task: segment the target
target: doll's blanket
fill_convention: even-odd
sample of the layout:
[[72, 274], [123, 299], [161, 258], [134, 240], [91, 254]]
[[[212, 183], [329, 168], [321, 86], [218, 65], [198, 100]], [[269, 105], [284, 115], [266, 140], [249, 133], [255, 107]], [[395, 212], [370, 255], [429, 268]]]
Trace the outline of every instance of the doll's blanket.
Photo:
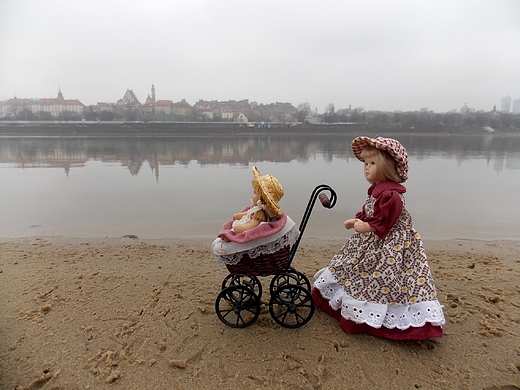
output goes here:
[[[281, 218], [276, 221], [262, 223], [258, 226], [243, 233], [235, 234], [231, 229], [232, 221], [227, 222], [222, 230], [212, 244], [212, 250], [219, 265], [228, 265], [237, 264], [245, 253], [253, 258], [263, 254], [273, 253], [288, 245], [293, 245], [299, 236], [299, 232], [294, 221], [284, 213]], [[224, 241], [222, 237], [226, 237], [232, 241]]]
[[[251, 241], [270, 236], [278, 232], [286, 225], [287, 220], [287, 216], [284, 212], [279, 219], [269, 222], [262, 222], [256, 227], [241, 233], [235, 233], [232, 229], [234, 220], [226, 222], [217, 237], [225, 240], [242, 244]], [[250, 205], [241, 212], [246, 212], [254, 206]]]

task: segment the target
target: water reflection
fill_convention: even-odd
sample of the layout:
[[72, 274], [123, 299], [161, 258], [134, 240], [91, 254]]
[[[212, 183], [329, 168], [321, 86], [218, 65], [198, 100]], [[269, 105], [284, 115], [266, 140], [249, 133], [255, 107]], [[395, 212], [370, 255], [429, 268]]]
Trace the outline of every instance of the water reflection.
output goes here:
[[[120, 164], [127, 167], [131, 175], [137, 175], [146, 165], [159, 180], [160, 166], [185, 165], [194, 162], [202, 166], [209, 164], [224, 164], [247, 166], [253, 161], [289, 162], [294, 160], [304, 163], [321, 155], [328, 162], [335, 158], [348, 160], [353, 157], [349, 147], [353, 135], [272, 135], [242, 136], [146, 138], [133, 137], [123, 138], [8, 138], [0, 139], [0, 163], [12, 164], [20, 168], [49, 167], [62, 167], [68, 175], [71, 167], [83, 167], [89, 160]], [[520, 169], [518, 154], [520, 147], [520, 137], [485, 135], [480, 136], [452, 135], [446, 136], [406, 135], [399, 134], [398, 138], [407, 148], [410, 156], [420, 160], [434, 156], [453, 158], [460, 162], [467, 158], [484, 157], [489, 162], [493, 161], [493, 170], [500, 171], [507, 169], [516, 170]]]
[[[226, 219], [249, 202], [251, 191], [251, 166], [256, 163], [263, 173], [274, 173], [282, 183], [286, 193], [281, 203], [283, 210], [298, 222], [314, 186], [324, 183], [332, 186], [338, 194], [338, 202], [333, 211], [315, 207], [305, 235], [325, 237], [346, 237], [348, 233], [342, 227], [343, 221], [353, 216], [364, 202], [368, 185], [362, 174], [362, 165], [352, 156], [349, 145], [354, 135], [238, 135], [232, 136], [92, 138], [0, 138], [0, 216], [0, 237], [15, 237], [37, 235], [116, 236], [132, 234], [147, 238], [187, 236], [213, 237]], [[410, 178], [405, 184], [407, 188], [406, 203], [422, 236], [428, 238], [520, 238], [520, 137], [489, 135], [476, 136], [460, 135], [399, 135], [397, 137], [407, 148], [410, 156]]]

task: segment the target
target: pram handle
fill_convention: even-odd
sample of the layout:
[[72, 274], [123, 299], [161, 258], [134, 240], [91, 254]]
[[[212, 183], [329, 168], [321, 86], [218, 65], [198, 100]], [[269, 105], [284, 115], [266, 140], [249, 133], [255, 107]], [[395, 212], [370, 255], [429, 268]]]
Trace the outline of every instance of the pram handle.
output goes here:
[[330, 204], [331, 202], [329, 198], [328, 198], [326, 194], [322, 193], [319, 194], [319, 199], [323, 206], [327, 208], [330, 208]]
[[[292, 262], [293, 258], [303, 235], [306, 226], [313, 208], [315, 201], [319, 198], [322, 205], [329, 209], [333, 208], [336, 204], [337, 198], [336, 192], [329, 186], [324, 184], [320, 184], [313, 191], [308, 202], [306, 209], [299, 227], [299, 235], [297, 240], [291, 249], [290, 257], [290, 261], [289, 266]], [[330, 195], [329, 197], [322, 191], [328, 191]]]

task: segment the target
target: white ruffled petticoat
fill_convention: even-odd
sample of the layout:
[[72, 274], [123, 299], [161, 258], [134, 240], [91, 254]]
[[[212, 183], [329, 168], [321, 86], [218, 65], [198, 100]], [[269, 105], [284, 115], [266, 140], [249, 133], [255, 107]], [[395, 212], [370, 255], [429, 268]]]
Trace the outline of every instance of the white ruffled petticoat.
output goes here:
[[445, 320], [441, 305], [438, 300], [424, 301], [408, 305], [403, 305], [381, 304], [357, 300], [345, 293], [328, 268], [323, 268], [314, 275], [314, 287], [318, 289], [322, 296], [328, 300], [331, 308], [335, 310], [341, 309], [341, 314], [343, 318], [360, 324], [364, 323], [375, 328], [385, 327], [391, 329], [397, 328], [403, 330], [413, 327], [422, 327], [428, 322], [436, 326], [445, 326]]
[[286, 225], [279, 231], [269, 236], [257, 239], [243, 243], [227, 242], [219, 238], [214, 240], [211, 247], [218, 265], [235, 265], [239, 263], [244, 255], [247, 255], [253, 259], [263, 254], [272, 254], [282, 249], [288, 245], [291, 246], [296, 242], [299, 236], [299, 231], [295, 223], [291, 218], [287, 217]]

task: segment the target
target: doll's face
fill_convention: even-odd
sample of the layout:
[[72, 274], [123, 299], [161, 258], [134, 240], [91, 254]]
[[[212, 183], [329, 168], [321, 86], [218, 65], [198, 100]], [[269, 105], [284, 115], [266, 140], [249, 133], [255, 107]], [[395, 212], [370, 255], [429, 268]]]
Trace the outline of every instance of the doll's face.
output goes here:
[[375, 155], [374, 157], [369, 157], [365, 159], [364, 164], [364, 169], [365, 177], [369, 183], [377, 183], [380, 181], [379, 178], [378, 169]]
[[252, 199], [253, 204], [257, 205], [258, 200], [260, 200], [260, 196], [257, 191], [257, 190], [253, 188]]

